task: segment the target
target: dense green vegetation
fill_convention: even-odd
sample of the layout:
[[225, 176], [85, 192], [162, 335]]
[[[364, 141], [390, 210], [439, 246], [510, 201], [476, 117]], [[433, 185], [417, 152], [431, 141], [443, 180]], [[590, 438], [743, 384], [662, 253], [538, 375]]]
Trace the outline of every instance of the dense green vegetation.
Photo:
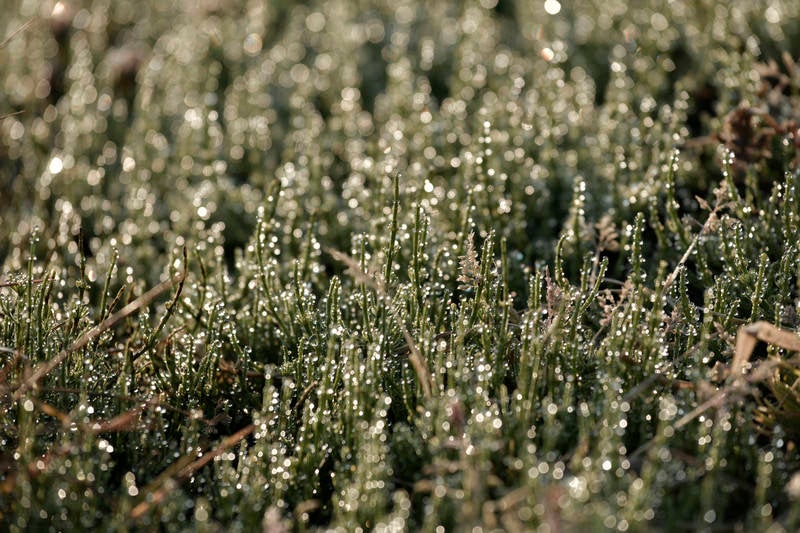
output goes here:
[[0, 19], [0, 529], [16, 531], [118, 529], [273, 531], [323, 528], [393, 530], [677, 530], [691, 528], [793, 531], [800, 525], [800, 363], [797, 354], [770, 343], [760, 345], [742, 373], [729, 372], [739, 327], [761, 319], [794, 332], [800, 307], [800, 66], [800, 1], [523, 1], [414, 2], [409, 0], [245, 1], [6, 1]]

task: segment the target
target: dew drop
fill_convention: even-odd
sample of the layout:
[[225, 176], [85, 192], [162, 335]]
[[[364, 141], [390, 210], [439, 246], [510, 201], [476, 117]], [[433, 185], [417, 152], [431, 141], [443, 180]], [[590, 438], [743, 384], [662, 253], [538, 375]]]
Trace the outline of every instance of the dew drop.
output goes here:
[[550, 15], [555, 15], [559, 13], [561, 9], [561, 3], [557, 0], [546, 0], [544, 3], [544, 8], [546, 12]]
[[49, 163], [48, 169], [50, 173], [55, 175], [60, 173], [63, 169], [64, 166], [61, 158], [56, 156], [51, 159]]

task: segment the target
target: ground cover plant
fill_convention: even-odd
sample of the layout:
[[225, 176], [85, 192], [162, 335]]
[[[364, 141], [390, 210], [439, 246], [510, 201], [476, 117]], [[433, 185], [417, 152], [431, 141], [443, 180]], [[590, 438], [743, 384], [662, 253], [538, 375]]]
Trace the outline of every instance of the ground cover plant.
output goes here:
[[800, 306], [800, 66], [800, 2], [486, 0], [458, 2], [372, 1], [8, 1], [0, 21], [0, 521], [3, 530], [426, 530], [796, 530], [800, 521], [800, 374], [796, 331]]

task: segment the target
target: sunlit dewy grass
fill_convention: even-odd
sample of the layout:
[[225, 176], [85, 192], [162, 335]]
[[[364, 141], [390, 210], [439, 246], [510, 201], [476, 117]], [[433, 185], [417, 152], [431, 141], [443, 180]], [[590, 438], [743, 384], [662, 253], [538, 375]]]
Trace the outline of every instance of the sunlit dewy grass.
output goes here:
[[797, 354], [767, 342], [731, 373], [737, 330], [761, 320], [796, 335], [800, 305], [800, 67], [800, 1], [475, 1], [341, 0], [301, 2], [9, 1], [0, 23], [0, 530], [354, 530], [491, 531], [797, 530], [800, 523], [800, 361]]

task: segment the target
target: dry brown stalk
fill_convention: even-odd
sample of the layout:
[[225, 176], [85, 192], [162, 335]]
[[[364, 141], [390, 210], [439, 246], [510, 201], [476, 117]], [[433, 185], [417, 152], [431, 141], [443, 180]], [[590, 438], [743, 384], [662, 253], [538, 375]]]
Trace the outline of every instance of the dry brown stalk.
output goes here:
[[[735, 351], [731, 367], [727, 374], [729, 379], [728, 383], [714, 395], [677, 421], [674, 426], [676, 430], [681, 428], [710, 408], [723, 406], [731, 398], [736, 398], [747, 392], [747, 383], [762, 381], [769, 374], [765, 372], [756, 372], [746, 375], [745, 370], [758, 342], [762, 341], [787, 350], [800, 352], [800, 338], [796, 333], [779, 328], [766, 321], [759, 321], [754, 323], [740, 327], [736, 339]], [[767, 367], [775, 366], [767, 364]]]
[[[227, 437], [213, 450], [203, 455], [199, 458], [185, 465], [181, 464], [174, 476], [168, 476], [160, 483], [160, 487], [151, 492], [146, 495], [146, 499], [133, 508], [129, 515], [131, 519], [137, 519], [144, 515], [152, 507], [159, 504], [167, 494], [170, 484], [166, 482], [171, 479], [181, 481], [187, 479], [215, 458], [220, 455], [227, 449], [235, 445], [252, 433], [255, 428], [255, 424], [249, 424], [235, 433]], [[186, 462], [185, 456], [177, 461], [181, 463]], [[168, 471], [172, 467], [168, 467]]]
[[117, 323], [142, 308], [150, 304], [154, 299], [174, 285], [183, 281], [186, 273], [182, 273], [170, 279], [162, 282], [148, 291], [113, 315], [104, 320], [82, 335], [68, 347], [61, 351], [48, 361], [39, 365], [28, 378], [23, 381], [13, 393], [13, 400], [18, 400], [40, 380], [58, 366], [72, 353], [86, 346], [94, 339], [98, 337]]

